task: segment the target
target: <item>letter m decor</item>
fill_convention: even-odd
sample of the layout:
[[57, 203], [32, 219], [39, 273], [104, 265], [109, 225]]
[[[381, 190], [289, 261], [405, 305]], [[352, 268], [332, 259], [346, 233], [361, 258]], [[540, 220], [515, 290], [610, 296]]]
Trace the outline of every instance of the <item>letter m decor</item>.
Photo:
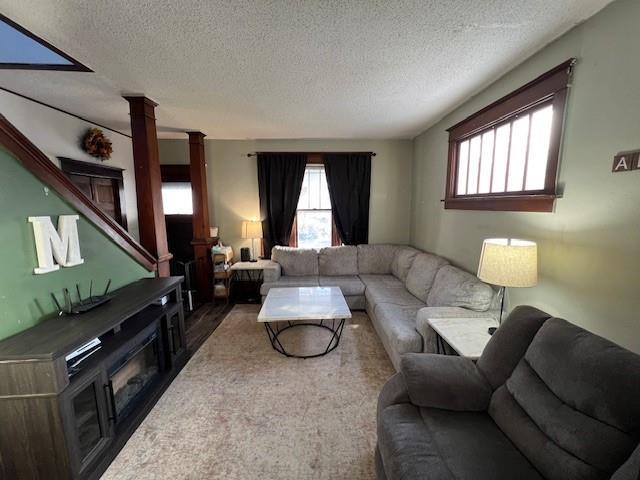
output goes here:
[[60, 266], [70, 267], [82, 264], [84, 261], [81, 257], [77, 225], [78, 215], [60, 215], [58, 219], [58, 231], [54, 226], [49, 216], [28, 217], [28, 221], [32, 224], [38, 261], [38, 267], [34, 269], [34, 274], [43, 274], [58, 270]]

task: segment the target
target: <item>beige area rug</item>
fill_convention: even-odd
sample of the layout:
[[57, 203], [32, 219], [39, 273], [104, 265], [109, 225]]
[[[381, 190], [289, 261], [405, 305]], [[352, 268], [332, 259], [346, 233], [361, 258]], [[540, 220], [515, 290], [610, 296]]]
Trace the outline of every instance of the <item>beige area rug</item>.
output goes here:
[[[343, 479], [374, 479], [375, 413], [377, 396], [383, 384], [393, 373], [393, 368], [366, 314], [355, 312], [352, 320], [347, 322], [338, 348], [326, 356], [313, 359], [286, 358], [272, 349], [263, 325], [256, 323], [259, 306], [242, 305], [235, 307], [185, 367], [134, 434], [104, 475], [102, 480], [147, 479], [294, 479], [298, 480]], [[319, 328], [292, 329], [283, 340], [285, 347], [317, 348], [328, 339]]]

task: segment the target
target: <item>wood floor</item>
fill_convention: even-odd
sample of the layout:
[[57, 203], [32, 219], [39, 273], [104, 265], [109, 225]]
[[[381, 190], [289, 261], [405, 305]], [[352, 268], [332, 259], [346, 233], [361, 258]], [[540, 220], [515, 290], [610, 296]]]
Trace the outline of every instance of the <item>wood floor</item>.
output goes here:
[[220, 324], [229, 311], [233, 308], [233, 303], [226, 304], [222, 302], [208, 303], [201, 306], [197, 309], [185, 319], [186, 338], [188, 350], [192, 356]]

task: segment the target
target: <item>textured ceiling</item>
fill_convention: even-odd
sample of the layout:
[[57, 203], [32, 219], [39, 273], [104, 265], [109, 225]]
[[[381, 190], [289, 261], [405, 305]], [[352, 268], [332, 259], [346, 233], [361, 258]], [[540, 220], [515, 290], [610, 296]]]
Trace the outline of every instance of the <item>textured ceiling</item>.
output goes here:
[[604, 7], [611, 0], [367, 0], [319, 0], [315, 1], [237, 0], [223, 1], [117, 0], [101, 1], [71, 0], [0, 0], [1, 12], [93, 69], [95, 73], [0, 71], [0, 85], [113, 128], [128, 130], [128, 108], [121, 93], [143, 93], [161, 104], [156, 113], [161, 136], [172, 137], [187, 129], [200, 129], [212, 138], [412, 138], [482, 87], [567, 30]]

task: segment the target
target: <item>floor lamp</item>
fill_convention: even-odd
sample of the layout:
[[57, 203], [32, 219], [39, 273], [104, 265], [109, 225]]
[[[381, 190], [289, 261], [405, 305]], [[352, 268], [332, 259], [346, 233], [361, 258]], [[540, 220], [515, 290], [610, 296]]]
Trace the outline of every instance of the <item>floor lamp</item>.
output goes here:
[[[478, 270], [478, 279], [500, 287], [501, 304], [499, 324], [502, 323], [506, 287], [534, 287], [537, 283], [537, 244], [531, 241], [515, 239], [494, 238], [484, 240]], [[496, 328], [489, 328], [489, 334], [493, 333]]]

